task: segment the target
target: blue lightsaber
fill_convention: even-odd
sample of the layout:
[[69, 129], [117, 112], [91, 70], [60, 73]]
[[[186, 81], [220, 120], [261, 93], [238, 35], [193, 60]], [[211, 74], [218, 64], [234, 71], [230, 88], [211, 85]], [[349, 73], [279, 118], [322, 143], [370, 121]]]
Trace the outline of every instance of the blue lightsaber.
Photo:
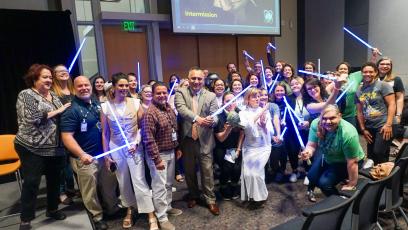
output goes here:
[[283, 121], [286, 121], [286, 116], [288, 108], [286, 106], [285, 108], [283, 117]]
[[254, 61], [254, 58], [250, 55], [249, 54], [247, 51], [244, 51], [244, 55]]
[[273, 45], [271, 45], [273, 44], [269, 42], [268, 45], [275, 50], [276, 50], [276, 47]]
[[263, 81], [264, 81], [265, 91], [267, 89], [267, 85], [266, 80], [264, 69], [263, 61], [261, 59], [260, 62], [262, 71]]
[[286, 97], [284, 96], [283, 98], [286, 105], [285, 111], [286, 109], [288, 110], [293, 113], [293, 114], [297, 119], [300, 123], [301, 121], [302, 123], [303, 119], [301, 119], [297, 116], [295, 112], [292, 108], [287, 101]]
[[173, 91], [174, 91], [175, 86], [177, 83], [177, 79], [173, 84], [171, 89], [169, 93], [169, 95], [167, 101], [168, 103], [169, 101], [171, 96]]
[[322, 78], [323, 78], [334, 81], [337, 79], [334, 77], [332, 77], [325, 75], [319, 73], [306, 71], [302, 70], [298, 70], [298, 72], [310, 75], [316, 76]]
[[137, 71], [138, 85], [138, 92], [140, 92], [141, 88], [141, 81], [140, 68], [140, 64], [141, 63], [137, 62]]
[[108, 106], [114, 118], [117, 125], [122, 136], [123, 137], [127, 147], [130, 148], [130, 144], [127, 139], [126, 135], [125, 135], [123, 130], [117, 118], [115, 113], [112, 108], [109, 101], [106, 102], [106, 103]]
[[230, 105], [244, 93], [253, 86], [250, 85], [248, 86], [242, 91], [234, 97], [228, 102], [223, 106], [221, 107], [216, 111], [212, 114], [209, 116], [214, 117], [221, 113], [226, 108]]
[[275, 85], [278, 80], [278, 79], [280, 76], [280, 74], [278, 73], [270, 89], [269, 90], [269, 94], [271, 94]]
[[[105, 156], [117, 151], [124, 148], [128, 147], [127, 144], [124, 145], [116, 148], [103, 153], [95, 156], [92, 158], [97, 159], [98, 159]], [[132, 145], [137, 143], [136, 141], [128, 144], [132, 144]]]
[[287, 127], [285, 127], [283, 131], [279, 137], [280, 140], [283, 140], [283, 138], [287, 130]]
[[73, 66], [75, 63], [82, 49], [84, 44], [87, 39], [87, 37], [84, 37], [84, 38], [81, 43], [71, 63], [68, 69], [69, 74], [70, 73], [73, 67]]
[[346, 88], [338, 97], [335, 102], [336, 103], [338, 103], [341, 99], [351, 87], [354, 83], [355, 82], [350, 82], [348, 86]]
[[[345, 27], [343, 27], [344, 31], [345, 31], [351, 35], [367, 47], [371, 49], [373, 49], [373, 47], [362, 39], [352, 32]], [[382, 53], [378, 52], [380, 53], [378, 54], [382, 56]]]

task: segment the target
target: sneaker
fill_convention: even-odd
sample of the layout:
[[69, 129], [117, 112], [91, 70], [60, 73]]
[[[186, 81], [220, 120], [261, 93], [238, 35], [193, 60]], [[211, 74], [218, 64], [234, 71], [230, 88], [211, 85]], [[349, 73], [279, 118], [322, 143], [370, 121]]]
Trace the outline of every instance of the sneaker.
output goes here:
[[310, 202], [316, 202], [317, 201], [315, 195], [313, 191], [309, 190], [308, 192], [307, 190], [307, 197]]
[[220, 192], [223, 199], [224, 200], [228, 201], [231, 200], [232, 200], [232, 192], [228, 185], [224, 185], [224, 186], [220, 188]]
[[30, 222], [21, 222], [19, 226], [19, 230], [30, 230], [32, 228]]
[[364, 169], [370, 168], [374, 166], [374, 163], [372, 159], [366, 159], [368, 160], [364, 163], [363, 168]]
[[60, 200], [62, 204], [67, 205], [72, 205], [74, 203], [71, 197], [70, 197], [65, 194], [61, 194], [60, 196]]
[[62, 220], [66, 219], [66, 215], [61, 211], [58, 210], [56, 211], [51, 212], [47, 211], [46, 213], [46, 217], [53, 218], [51, 219], [58, 220]]
[[171, 209], [167, 211], [167, 214], [171, 216], [178, 216], [182, 214], [183, 213], [182, 210], [175, 208], [171, 208]]
[[171, 223], [168, 221], [163, 221], [165, 222], [160, 222], [160, 229], [163, 230], [175, 230], [175, 226]]
[[296, 173], [292, 173], [289, 179], [289, 181], [293, 183], [297, 182], [297, 178], [298, 178]]
[[239, 198], [240, 196], [240, 186], [238, 185], [233, 185], [232, 187], [231, 185], [232, 195], [232, 199], [234, 200]]
[[106, 230], [108, 229], [108, 225], [102, 220], [101, 220], [94, 222], [95, 229], [98, 230]]
[[309, 180], [307, 176], [304, 178], [304, 180], [303, 184], [307, 186], [308, 184], [309, 186]]

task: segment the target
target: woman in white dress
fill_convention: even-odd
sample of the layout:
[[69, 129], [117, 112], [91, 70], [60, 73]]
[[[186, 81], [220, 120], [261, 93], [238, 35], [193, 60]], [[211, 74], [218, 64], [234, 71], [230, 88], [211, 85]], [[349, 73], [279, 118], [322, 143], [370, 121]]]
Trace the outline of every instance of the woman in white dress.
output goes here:
[[270, 114], [266, 107], [264, 108], [259, 107], [260, 95], [260, 90], [256, 88], [251, 88], [245, 93], [244, 101], [246, 106], [245, 110], [241, 111], [239, 114], [241, 124], [244, 130], [245, 138], [243, 143], [242, 156], [241, 187], [241, 200], [250, 201], [248, 208], [261, 208], [267, 199], [268, 193], [265, 182], [265, 172], [264, 168], [269, 158], [271, 150], [271, 140], [274, 133], [271, 120]]

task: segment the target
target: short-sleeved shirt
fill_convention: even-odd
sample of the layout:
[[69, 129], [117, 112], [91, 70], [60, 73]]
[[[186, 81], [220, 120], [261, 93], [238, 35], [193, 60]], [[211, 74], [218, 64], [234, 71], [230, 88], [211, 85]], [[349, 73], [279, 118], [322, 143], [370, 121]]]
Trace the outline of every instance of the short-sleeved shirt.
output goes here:
[[326, 132], [324, 139], [319, 139], [317, 136], [317, 130], [319, 119], [319, 118], [313, 120], [309, 133], [309, 136], [308, 140], [318, 144], [317, 150], [322, 154], [324, 154], [324, 158], [328, 164], [335, 163], [345, 162], [349, 159], [357, 158], [359, 160], [363, 159], [365, 155], [361, 146], [359, 142], [359, 136], [357, 131], [355, 127], [351, 124], [345, 120], [341, 119], [337, 128], [334, 132]]
[[387, 119], [388, 109], [384, 99], [385, 96], [389, 95], [394, 93], [394, 92], [390, 85], [386, 83], [378, 80], [366, 86], [362, 85], [356, 94], [356, 100], [362, 104], [362, 108], [365, 121], [365, 126], [368, 128], [380, 128], [385, 124]]
[[[403, 92], [405, 91], [403, 83], [400, 77], [396, 77], [391, 81], [383, 81], [390, 85], [393, 89], [395, 93], [398, 92]], [[380, 78], [379, 80], [381, 81], [385, 80]]]
[[[357, 112], [355, 101], [355, 95], [359, 87], [363, 77], [362, 78], [361, 70], [357, 72], [353, 73], [348, 76], [348, 82], [342, 88], [342, 90], [348, 89], [345, 96], [346, 104], [344, 111], [342, 113], [342, 117], [344, 118], [348, 118], [355, 117], [356, 115], [356, 110]], [[352, 84], [350, 87], [348, 85]]]
[[270, 114], [272, 119], [272, 121], [275, 116], [281, 117], [280, 116], [280, 111], [279, 106], [275, 103], [268, 103], [269, 109]]
[[[88, 154], [94, 156], [95, 156], [103, 152], [102, 145], [102, 136], [100, 122], [100, 112], [101, 108], [99, 102], [93, 97], [90, 104], [85, 102], [79, 98], [75, 97], [72, 101], [70, 106], [63, 114], [61, 118], [60, 126], [61, 132], [74, 132], [74, 138], [82, 149], [84, 151]], [[82, 123], [86, 124], [86, 131], [82, 130], [81, 132], [81, 127]]]
[[[216, 148], [227, 149], [233, 148], [237, 148], [239, 139], [240, 129], [238, 128], [233, 128], [227, 138], [222, 142], [221, 142], [216, 138], [215, 137], [216, 143]], [[214, 133], [220, 133], [224, 131], [224, 125], [227, 120], [227, 115], [225, 111], [224, 112], [219, 114], [218, 117], [218, 122], [216, 126], [214, 128]], [[239, 109], [237, 107], [236, 112], [239, 113]]]

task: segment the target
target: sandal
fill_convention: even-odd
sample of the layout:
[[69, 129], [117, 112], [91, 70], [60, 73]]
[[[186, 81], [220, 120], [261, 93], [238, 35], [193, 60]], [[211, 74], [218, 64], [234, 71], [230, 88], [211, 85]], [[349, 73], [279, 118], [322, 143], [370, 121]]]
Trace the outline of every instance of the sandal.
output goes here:
[[132, 216], [132, 212], [131, 208], [128, 208], [127, 213], [124, 219], [123, 218], [123, 222], [122, 227], [125, 229], [131, 228], [133, 224]]
[[149, 230], [159, 230], [158, 223], [156, 218], [151, 218], [150, 220], [149, 218], [149, 223], [150, 227]]

